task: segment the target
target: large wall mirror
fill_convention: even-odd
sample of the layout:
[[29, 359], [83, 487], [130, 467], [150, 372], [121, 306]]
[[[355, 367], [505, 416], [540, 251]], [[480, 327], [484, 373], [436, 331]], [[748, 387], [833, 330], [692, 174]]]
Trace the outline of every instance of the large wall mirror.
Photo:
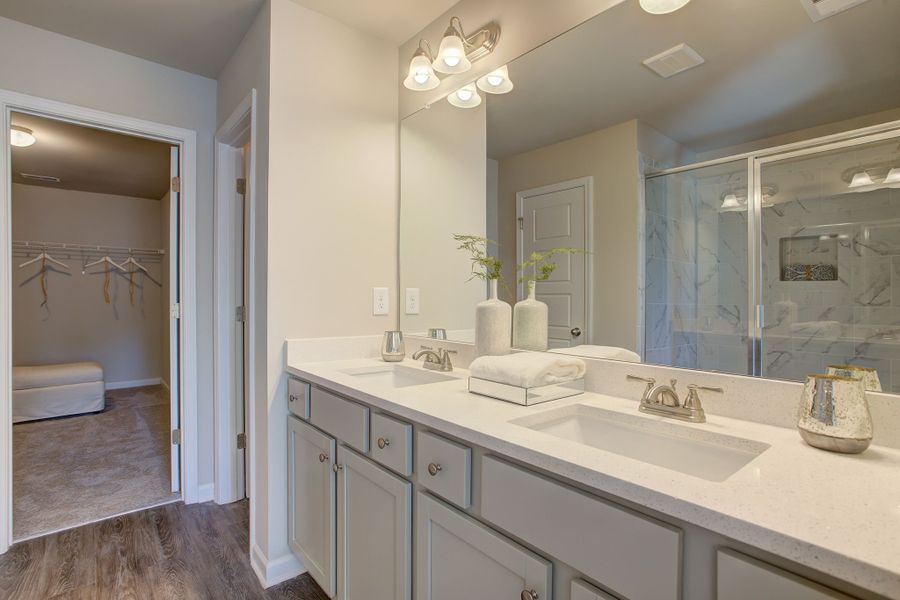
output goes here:
[[[537, 298], [548, 304], [550, 348], [598, 347], [608, 358], [794, 380], [837, 363], [876, 368], [886, 391], [900, 392], [900, 38], [900, 2], [873, 0], [815, 23], [800, 0], [693, 0], [684, 10], [662, 17], [646, 14], [635, 0], [627, 0], [508, 64], [513, 90], [504, 94], [480, 93], [480, 105], [463, 109], [442, 100], [404, 119], [401, 125], [400, 326], [408, 335], [443, 329], [450, 340], [473, 341], [475, 305], [486, 298], [486, 283], [470, 279], [470, 256], [458, 250], [453, 234], [481, 235], [499, 243], [489, 250], [504, 262], [501, 296], [512, 304], [524, 295], [514, 267], [535, 248], [578, 247], [586, 253], [560, 256], [550, 280], [537, 282]], [[656, 61], [659, 74], [644, 62], [670, 49], [679, 54]], [[701, 64], [667, 77], [665, 71], [694, 61]]]

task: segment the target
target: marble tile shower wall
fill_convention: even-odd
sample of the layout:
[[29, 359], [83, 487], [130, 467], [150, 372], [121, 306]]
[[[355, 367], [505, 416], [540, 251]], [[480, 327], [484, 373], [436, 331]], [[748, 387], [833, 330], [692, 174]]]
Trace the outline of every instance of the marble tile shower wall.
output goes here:
[[[807, 195], [763, 209], [764, 283], [763, 295], [767, 317], [763, 337], [764, 357], [763, 376], [801, 381], [807, 373], [821, 372], [830, 364], [851, 364], [876, 368], [885, 390], [900, 392], [900, 189], [888, 189], [828, 196]], [[837, 281], [781, 281], [780, 265], [781, 239], [816, 236], [837, 241]], [[806, 173], [807, 179], [815, 179], [816, 173]]]
[[742, 186], [746, 167], [706, 177], [685, 173], [648, 180], [646, 188], [646, 272], [645, 309], [646, 331], [645, 361], [649, 363], [736, 373], [747, 373], [747, 224], [745, 212], [720, 212], [722, 191]]

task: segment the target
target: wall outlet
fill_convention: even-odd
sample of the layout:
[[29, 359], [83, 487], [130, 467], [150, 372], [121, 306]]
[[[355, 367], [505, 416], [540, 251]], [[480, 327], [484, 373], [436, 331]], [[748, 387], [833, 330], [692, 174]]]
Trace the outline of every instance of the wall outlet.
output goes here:
[[420, 288], [406, 288], [405, 293], [405, 313], [408, 315], [418, 315], [420, 312]]
[[389, 314], [390, 305], [389, 300], [389, 289], [385, 287], [377, 287], [373, 289], [373, 315], [380, 316]]

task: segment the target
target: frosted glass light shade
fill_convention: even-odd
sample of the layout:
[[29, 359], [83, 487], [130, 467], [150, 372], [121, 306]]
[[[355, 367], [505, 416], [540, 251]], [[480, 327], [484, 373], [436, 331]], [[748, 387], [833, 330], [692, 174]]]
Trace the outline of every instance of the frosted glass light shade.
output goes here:
[[653, 14], [665, 14], [673, 12], [685, 6], [691, 0], [640, 0], [640, 6], [647, 12]]
[[430, 61], [423, 51], [418, 51], [411, 61], [407, 78], [404, 81], [404, 86], [409, 89], [416, 91], [425, 91], [433, 89], [439, 86], [440, 81], [435, 73]]
[[893, 167], [888, 173], [884, 181], [885, 184], [900, 184], [900, 167]]
[[854, 174], [851, 183], [849, 184], [849, 188], [855, 188], [874, 185], [874, 182], [869, 174], [865, 171], [861, 171]]
[[449, 95], [448, 100], [452, 105], [461, 108], [473, 108], [478, 106], [482, 103], [482, 99], [477, 90], [476, 86], [472, 84], [469, 84]]
[[17, 147], [27, 147], [32, 145], [37, 141], [31, 129], [14, 125], [10, 127], [10, 145]]
[[441, 42], [437, 55], [432, 65], [436, 71], [447, 74], [454, 74], [466, 72], [471, 68], [471, 63], [466, 56], [463, 39], [451, 28], [446, 31], [444, 37]]
[[476, 82], [479, 89], [487, 93], [500, 94], [504, 94], [512, 91], [514, 86], [509, 77], [508, 67], [505, 65], [481, 77]]

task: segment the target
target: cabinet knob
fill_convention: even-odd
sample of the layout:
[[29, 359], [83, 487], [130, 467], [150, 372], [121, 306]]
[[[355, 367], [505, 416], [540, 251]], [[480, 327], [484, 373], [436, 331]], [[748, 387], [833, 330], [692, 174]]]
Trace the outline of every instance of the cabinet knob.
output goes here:
[[320, 453], [318, 456], [319, 461], [322, 463], [323, 463], [329, 459], [328, 455], [324, 453]]
[[390, 445], [390, 440], [386, 438], [380, 437], [379, 437], [377, 441], [377, 446], [378, 444], [379, 449], [383, 449], [388, 446]]
[[289, 395], [289, 402], [295, 402], [298, 398], [296, 395]]
[[442, 465], [435, 463], [430, 463], [427, 468], [428, 472], [431, 476], [436, 476], [442, 469]]
[[336, 473], [342, 470], [343, 468], [343, 466], [339, 464], [333, 464], [332, 467], [333, 471]]
[[539, 593], [534, 590], [523, 590], [520, 596], [521, 600], [539, 600]]

